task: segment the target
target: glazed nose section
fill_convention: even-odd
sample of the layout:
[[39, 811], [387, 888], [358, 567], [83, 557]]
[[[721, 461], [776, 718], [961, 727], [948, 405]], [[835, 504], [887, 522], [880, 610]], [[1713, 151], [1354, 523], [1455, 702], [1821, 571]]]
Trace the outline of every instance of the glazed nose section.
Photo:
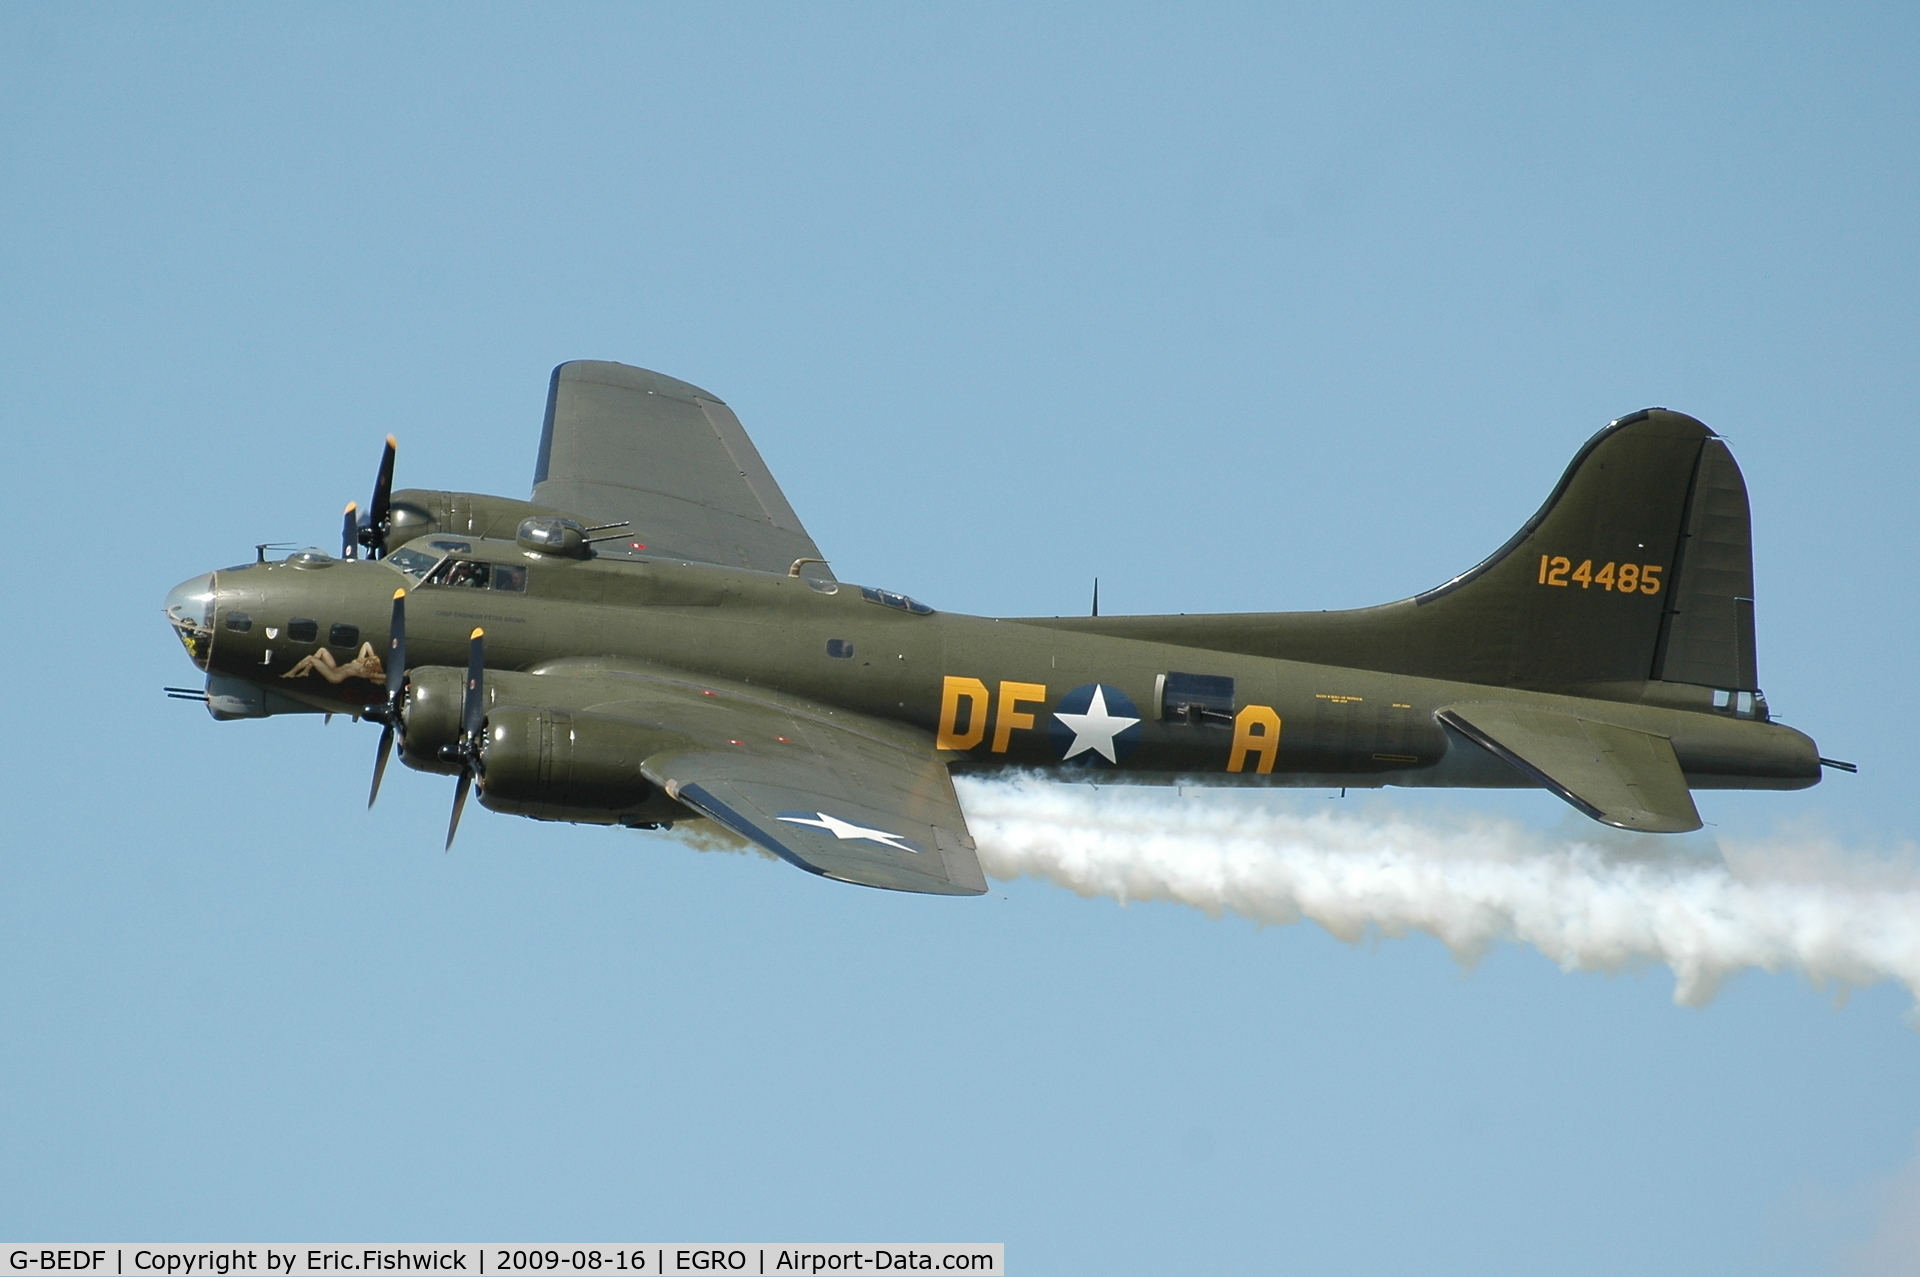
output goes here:
[[207, 668], [211, 653], [215, 599], [214, 573], [207, 573], [179, 584], [166, 596], [165, 610], [168, 621], [182, 642], [194, 664], [203, 670]]

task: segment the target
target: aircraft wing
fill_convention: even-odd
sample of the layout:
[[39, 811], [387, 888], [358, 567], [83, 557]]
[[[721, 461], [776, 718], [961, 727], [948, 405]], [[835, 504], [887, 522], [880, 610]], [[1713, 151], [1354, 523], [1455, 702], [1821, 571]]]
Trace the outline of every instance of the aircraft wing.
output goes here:
[[626, 718], [661, 729], [680, 743], [644, 760], [640, 771], [671, 796], [726, 828], [809, 872], [847, 882], [902, 891], [957, 895], [981, 895], [987, 888], [951, 779], [930, 734], [841, 709], [830, 709], [761, 689], [697, 683], [658, 670], [599, 667], [554, 669], [566, 686], [590, 690], [562, 694], [564, 699], [596, 714]]
[[1453, 705], [1438, 711], [1437, 718], [1498, 756], [1598, 822], [1640, 832], [1688, 832], [1703, 825], [1670, 741], [1665, 737], [1589, 720], [1567, 712], [1491, 702]]
[[[764, 571], [786, 572], [796, 559], [822, 557], [731, 409], [723, 401], [699, 388], [655, 372], [611, 362], [575, 361], [559, 365], [553, 372], [531, 496], [536, 503], [586, 516], [598, 525], [628, 521], [632, 540], [645, 546], [648, 554]], [[831, 580], [824, 565], [814, 564], [806, 574]]]
[[684, 753], [648, 760], [642, 770], [676, 798], [730, 830], [810, 872], [841, 881], [901, 891], [955, 895], [981, 895], [987, 888], [945, 767], [933, 759], [930, 746], [926, 758], [870, 750], [847, 738], [831, 738], [785, 758], [741, 751]]

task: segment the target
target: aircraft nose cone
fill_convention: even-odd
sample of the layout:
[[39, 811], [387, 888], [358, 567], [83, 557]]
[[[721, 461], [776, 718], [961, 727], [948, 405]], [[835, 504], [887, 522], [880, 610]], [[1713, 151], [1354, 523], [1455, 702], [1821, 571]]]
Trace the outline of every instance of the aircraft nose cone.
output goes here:
[[215, 598], [214, 573], [207, 573], [180, 583], [170, 591], [165, 600], [166, 617], [197, 667], [205, 669], [211, 652]]

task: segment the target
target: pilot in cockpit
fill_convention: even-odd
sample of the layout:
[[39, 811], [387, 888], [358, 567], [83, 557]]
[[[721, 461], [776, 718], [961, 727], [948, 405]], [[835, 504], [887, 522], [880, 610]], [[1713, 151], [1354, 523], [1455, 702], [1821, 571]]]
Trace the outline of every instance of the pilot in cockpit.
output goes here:
[[490, 571], [488, 564], [461, 560], [450, 560], [429, 577], [429, 583], [447, 586], [461, 586], [484, 589], [488, 586]]

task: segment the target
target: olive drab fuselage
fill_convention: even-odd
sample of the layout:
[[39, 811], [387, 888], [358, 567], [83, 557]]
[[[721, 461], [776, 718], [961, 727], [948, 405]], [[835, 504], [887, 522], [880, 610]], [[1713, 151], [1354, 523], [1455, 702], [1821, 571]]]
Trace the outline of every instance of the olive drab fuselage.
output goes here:
[[[489, 568], [487, 585], [424, 583], [386, 562], [305, 557], [222, 570], [212, 577], [216, 609], [202, 661], [218, 687], [233, 679], [304, 710], [358, 714], [376, 699], [379, 674], [330, 678], [370, 652], [385, 651], [388, 602], [397, 584], [408, 590], [410, 665], [458, 667], [475, 626], [486, 631], [489, 671], [550, 674], [549, 688], [563, 691], [567, 672], [669, 669], [710, 681], [717, 696], [746, 695], [758, 686], [902, 724], [929, 735], [957, 769], [1025, 768], [1216, 784], [1526, 786], [1533, 781], [1435, 721], [1439, 706], [1503, 694], [1484, 686], [1077, 632], [1052, 617], [1013, 621], [909, 609], [902, 596], [843, 583], [670, 561], [548, 557], [507, 542], [465, 538], [454, 560]], [[1635, 700], [1507, 692], [1669, 737], [1692, 787], [1788, 788], [1812, 785], [1821, 774], [1814, 744], [1797, 730], [1716, 711], [1710, 689], [1648, 682]], [[1057, 716], [1087, 708], [1098, 688], [1108, 724], [1137, 720], [1087, 742]], [[523, 589], [491, 588], [496, 567], [515, 569]], [[445, 560], [445, 552], [422, 538], [421, 553]], [[434, 760], [408, 753], [408, 761], [435, 771]]]

